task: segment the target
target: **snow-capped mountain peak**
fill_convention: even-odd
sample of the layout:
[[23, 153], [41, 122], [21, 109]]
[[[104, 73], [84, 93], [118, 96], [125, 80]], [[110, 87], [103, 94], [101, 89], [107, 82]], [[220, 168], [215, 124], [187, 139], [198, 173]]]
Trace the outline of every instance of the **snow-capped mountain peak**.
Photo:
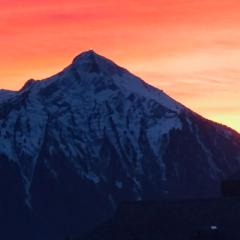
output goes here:
[[[35, 228], [38, 228], [40, 222], [57, 229], [78, 229], [79, 224], [85, 230], [87, 223], [90, 228], [97, 217], [101, 218], [108, 214], [123, 200], [140, 200], [176, 197], [217, 196], [219, 180], [240, 168], [240, 136], [234, 131], [207, 120], [189, 110], [160, 90], [151, 86], [122, 67], [92, 51], [87, 51], [76, 57], [71, 64], [58, 74], [41, 81], [29, 80], [19, 92], [0, 92], [0, 194], [5, 205], [0, 202], [0, 213], [6, 211], [10, 219], [17, 219], [16, 215], [21, 216], [34, 216], [39, 217]], [[6, 223], [5, 218], [0, 219], [0, 227]], [[72, 223], [80, 222], [77, 226]], [[63, 228], [58, 226], [68, 226]]]

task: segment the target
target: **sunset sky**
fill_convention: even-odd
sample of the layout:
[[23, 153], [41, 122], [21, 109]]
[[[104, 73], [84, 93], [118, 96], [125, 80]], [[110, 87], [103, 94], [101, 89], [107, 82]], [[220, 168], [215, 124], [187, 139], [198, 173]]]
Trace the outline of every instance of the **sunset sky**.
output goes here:
[[190, 108], [208, 118], [225, 124], [240, 131], [240, 0], [120, 0], [40, 0], [0, 0], [1, 11], [0, 16], [0, 50], [1, 54], [0, 63], [0, 88], [18, 90], [29, 78], [41, 79], [56, 73], [69, 64], [76, 55], [85, 50], [92, 49], [116, 62], [155, 86], [161, 89]]

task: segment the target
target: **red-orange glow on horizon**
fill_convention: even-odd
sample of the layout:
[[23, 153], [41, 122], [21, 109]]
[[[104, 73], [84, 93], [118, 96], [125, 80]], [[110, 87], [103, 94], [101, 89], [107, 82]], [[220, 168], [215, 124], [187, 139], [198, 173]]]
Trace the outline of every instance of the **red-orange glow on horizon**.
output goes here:
[[173, 97], [204, 116], [227, 125], [240, 131], [240, 60], [240, 13], [240, 0], [137, 0], [124, 0], [120, 1], [110, 0], [44, 0], [40, 1], [28, 0], [0, 0], [1, 7], [0, 22], [0, 49], [1, 53], [0, 64], [0, 88], [18, 89], [30, 78], [41, 79], [49, 76], [59, 71], [71, 62], [74, 56], [91, 48], [120, 64], [150, 83], [162, 89]]

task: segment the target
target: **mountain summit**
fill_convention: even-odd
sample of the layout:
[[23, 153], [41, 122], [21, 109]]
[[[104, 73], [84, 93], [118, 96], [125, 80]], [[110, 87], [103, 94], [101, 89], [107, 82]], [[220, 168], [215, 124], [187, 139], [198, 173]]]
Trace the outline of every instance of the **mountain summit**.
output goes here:
[[60, 239], [65, 235], [79, 234], [95, 225], [110, 215], [121, 201], [130, 200], [156, 200], [166, 198], [201, 198], [217, 196], [221, 179], [240, 170], [240, 136], [233, 130], [205, 119], [182, 105], [161, 91], [149, 85], [123, 68], [92, 51], [88, 51], [77, 56], [69, 66], [59, 73], [42, 81], [29, 80], [19, 92], [3, 92], [0, 96], [0, 203], [0, 226], [3, 226], [0, 236], [4, 239], [42, 239], [51, 240]]
[[[87, 64], [92, 65], [98, 66], [100, 68], [102, 67], [101, 71], [102, 70], [107, 70], [106, 68], [108, 68], [108, 74], [110, 69], [117, 69], [121, 67], [116, 66], [113, 62], [106, 58], [98, 54], [92, 50], [90, 50], [85, 52], [84, 52], [79, 55], [73, 60], [73, 64], [79, 65], [80, 66], [84, 64], [87, 65]], [[94, 70], [93, 68], [92, 70]]]

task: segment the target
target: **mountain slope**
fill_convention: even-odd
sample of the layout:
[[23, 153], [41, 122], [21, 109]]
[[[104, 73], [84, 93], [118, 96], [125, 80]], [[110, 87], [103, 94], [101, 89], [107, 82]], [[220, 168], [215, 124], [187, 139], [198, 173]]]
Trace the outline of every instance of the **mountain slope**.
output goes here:
[[[218, 195], [220, 179], [232, 174], [240, 168], [240, 136], [234, 131], [203, 118], [169, 97], [163, 92], [149, 85], [119, 66], [92, 51], [88, 51], [81, 54], [73, 60], [73, 63], [58, 74], [45, 80], [39, 81], [29, 80], [19, 92], [0, 92], [0, 158], [0, 175], [1, 209], [0, 223], [5, 224], [5, 234], [9, 234], [13, 225], [20, 229], [13, 232], [13, 237], [20, 235], [30, 239], [59, 239], [64, 234], [77, 234], [92, 227], [97, 223], [108, 217], [122, 200], [142, 200], [168, 198], [210, 197]], [[30, 222], [32, 231], [28, 228]], [[19, 211], [18, 218], [14, 217]]]

